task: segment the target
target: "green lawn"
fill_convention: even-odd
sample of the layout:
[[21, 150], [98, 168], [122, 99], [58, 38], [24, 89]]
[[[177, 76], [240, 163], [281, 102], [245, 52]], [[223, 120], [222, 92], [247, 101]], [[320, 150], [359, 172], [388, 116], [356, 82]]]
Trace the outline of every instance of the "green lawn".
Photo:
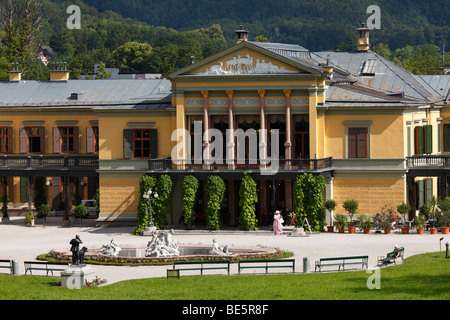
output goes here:
[[242, 275], [198, 276], [183, 276], [179, 279], [154, 278], [127, 281], [99, 287], [76, 289], [71, 289], [54, 286], [60, 278], [54, 277], [0, 275], [0, 300], [84, 300], [228, 300], [345, 300], [424, 300], [428, 299], [439, 300], [450, 300], [450, 259], [440, 258], [439, 253], [431, 253], [411, 257], [405, 260], [404, 264], [382, 268], [380, 272], [380, 289], [368, 289], [367, 282], [372, 273], [362, 271], [303, 274]]

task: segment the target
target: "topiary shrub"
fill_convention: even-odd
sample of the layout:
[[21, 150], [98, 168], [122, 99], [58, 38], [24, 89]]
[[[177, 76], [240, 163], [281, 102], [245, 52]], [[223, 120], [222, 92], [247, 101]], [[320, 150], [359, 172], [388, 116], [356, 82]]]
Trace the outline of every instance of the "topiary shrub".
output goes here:
[[155, 191], [158, 194], [158, 198], [154, 201], [152, 203], [153, 220], [155, 225], [158, 229], [165, 229], [168, 223], [168, 218], [167, 218], [171, 208], [171, 200], [173, 193], [174, 187], [174, 183], [171, 179], [169, 175], [161, 175], [158, 179], [155, 187]]
[[223, 179], [218, 176], [212, 175], [208, 177], [206, 188], [206, 219], [207, 229], [212, 230], [220, 230], [222, 223], [220, 213], [223, 201], [226, 188]]
[[139, 195], [137, 213], [137, 226], [135, 227], [134, 234], [138, 235], [147, 227], [149, 220], [148, 222], [149, 215], [148, 217], [149, 201], [143, 197], [144, 193], [145, 193], [150, 189], [154, 190], [157, 180], [154, 176], [143, 175], [139, 181]]
[[326, 186], [326, 182], [324, 177], [319, 175], [317, 176], [310, 174], [303, 174], [297, 176], [293, 186], [294, 192], [294, 199], [295, 227], [301, 227], [305, 217], [307, 218], [312, 230], [314, 231], [321, 232], [326, 224], [324, 207], [323, 206], [323, 200], [322, 195]]
[[38, 212], [37, 217], [39, 219], [43, 219], [43, 227], [45, 224], [46, 217], [50, 214], [50, 208], [48, 204], [43, 204], [38, 208]]
[[81, 205], [77, 205], [74, 209], [73, 214], [74, 212], [74, 216], [80, 219], [80, 227], [82, 224], [82, 219], [88, 216], [88, 212], [85, 206]]
[[239, 206], [241, 209], [239, 217], [239, 225], [240, 229], [245, 230], [258, 230], [257, 225], [258, 221], [257, 221], [255, 213], [256, 209], [256, 204], [258, 200], [257, 191], [257, 184], [249, 174], [245, 172], [240, 185], [239, 192]]
[[199, 186], [198, 179], [191, 175], [190, 175], [183, 178], [182, 193], [183, 202], [182, 206], [184, 219], [184, 222], [186, 229], [192, 229], [192, 215], [193, 209], [195, 205], [196, 196]]

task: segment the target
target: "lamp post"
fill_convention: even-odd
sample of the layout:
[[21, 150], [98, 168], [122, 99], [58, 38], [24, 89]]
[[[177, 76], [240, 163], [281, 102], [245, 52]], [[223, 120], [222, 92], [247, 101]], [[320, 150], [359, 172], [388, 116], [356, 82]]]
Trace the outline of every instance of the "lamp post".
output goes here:
[[149, 203], [149, 210], [148, 208], [149, 216], [149, 221], [147, 226], [141, 234], [144, 235], [152, 235], [150, 234], [154, 231], [156, 231], [156, 227], [154, 224], [152, 216], [152, 212], [151, 203], [158, 198], [158, 194], [156, 192], [154, 193], [153, 194], [150, 188], [146, 193], [143, 194], [143, 198], [147, 199]]

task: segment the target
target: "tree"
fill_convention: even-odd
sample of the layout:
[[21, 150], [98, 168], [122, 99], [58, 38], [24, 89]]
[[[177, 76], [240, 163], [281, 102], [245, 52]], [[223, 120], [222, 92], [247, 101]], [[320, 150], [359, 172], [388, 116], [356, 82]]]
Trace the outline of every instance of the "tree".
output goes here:
[[260, 36], [255, 37], [254, 41], [257, 42], [267, 42], [265, 43], [269, 42], [268, 38], [263, 36], [264, 35], [260, 35]]
[[117, 66], [122, 67], [129, 67], [130, 71], [139, 72], [144, 72], [148, 70], [146, 62], [151, 55], [153, 50], [152, 46], [146, 43], [140, 43], [132, 41], [124, 44], [119, 47], [112, 53], [116, 60]]
[[36, 177], [34, 183], [34, 205], [37, 210], [40, 206], [44, 204], [47, 204], [47, 193], [46, 178], [44, 177]]
[[0, 3], [0, 26], [4, 33], [4, 37], [2, 41], [3, 45], [0, 49], [0, 54], [8, 59], [8, 63], [19, 63], [21, 70], [25, 75], [29, 70], [33, 61], [37, 58], [36, 50], [38, 45], [37, 40], [44, 22], [40, 11], [42, 5], [41, 1], [35, 0], [2, 0]]

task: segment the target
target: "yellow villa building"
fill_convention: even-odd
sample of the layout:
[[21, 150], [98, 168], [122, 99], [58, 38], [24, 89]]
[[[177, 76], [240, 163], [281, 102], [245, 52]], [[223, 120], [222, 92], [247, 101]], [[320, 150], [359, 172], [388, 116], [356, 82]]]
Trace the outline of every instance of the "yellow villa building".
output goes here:
[[[312, 52], [298, 45], [248, 41], [248, 32], [242, 28], [236, 31], [237, 44], [169, 75], [164, 79], [98, 80], [69, 80], [69, 72], [62, 67], [52, 71], [49, 81], [23, 81], [19, 69], [10, 72], [10, 81], [0, 82], [0, 157], [1, 195], [7, 189], [10, 209], [31, 206], [32, 188], [35, 176], [47, 177], [48, 203], [52, 208], [68, 210], [76, 193], [84, 199], [92, 199], [98, 188], [100, 195], [100, 211], [98, 222], [135, 223], [139, 194], [139, 180], [142, 176], [167, 174], [176, 182], [168, 220], [170, 225], [179, 225], [182, 212], [181, 180], [188, 174], [197, 177], [201, 183], [195, 211], [197, 223], [204, 224], [205, 198], [204, 186], [208, 176], [216, 174], [225, 179], [227, 190], [221, 217], [226, 225], [236, 225], [239, 213], [238, 188], [244, 172], [250, 171], [258, 186], [257, 217], [260, 221], [263, 213], [283, 208], [293, 209], [293, 182], [296, 176], [305, 172], [324, 176], [327, 183], [323, 199], [334, 199], [338, 204], [335, 213], [344, 213], [342, 202], [351, 199], [359, 201], [359, 213], [374, 215], [385, 205], [397, 206], [403, 202], [411, 203], [410, 219], [430, 195], [448, 196], [450, 137], [449, 75], [421, 76], [412, 74], [370, 50], [369, 30], [363, 26], [358, 29], [358, 52]], [[256, 132], [255, 136], [240, 141], [241, 133]], [[254, 150], [263, 150], [268, 158], [262, 159]], [[268, 132], [267, 137], [258, 134]]]

